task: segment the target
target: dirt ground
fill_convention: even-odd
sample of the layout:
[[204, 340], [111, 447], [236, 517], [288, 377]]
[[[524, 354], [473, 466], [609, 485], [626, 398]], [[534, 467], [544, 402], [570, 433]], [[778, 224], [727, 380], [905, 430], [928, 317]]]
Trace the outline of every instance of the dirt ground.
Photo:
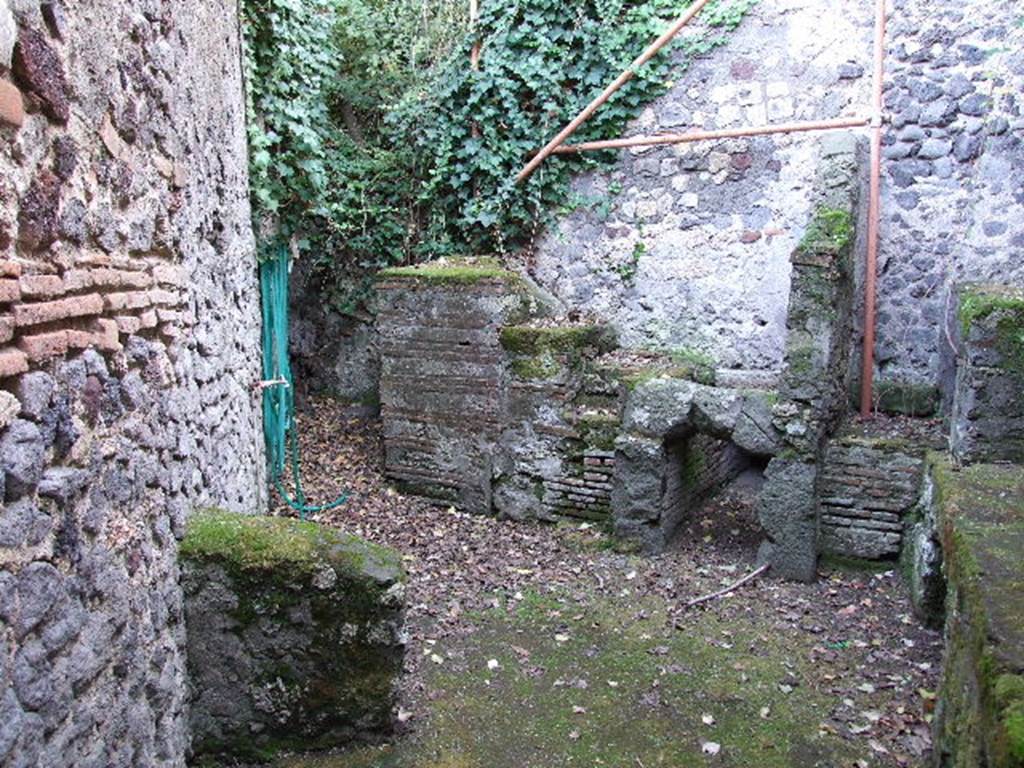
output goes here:
[[398, 494], [383, 479], [379, 421], [349, 415], [343, 403], [316, 398], [300, 412], [304, 482], [311, 502], [333, 498], [343, 487], [352, 494], [347, 505], [314, 519], [399, 550], [409, 573], [409, 647], [395, 742], [328, 756], [283, 758], [286, 768], [356, 768], [374, 766], [409, 768], [553, 768], [557, 766], [609, 766], [637, 768], [692, 765], [810, 767], [923, 765], [930, 749], [929, 725], [940, 664], [941, 637], [912, 618], [904, 585], [893, 563], [868, 573], [823, 564], [818, 582], [805, 586], [762, 577], [722, 599], [688, 610], [685, 603], [693, 597], [718, 590], [752, 570], [760, 534], [752, 508], [759, 478], [746, 475], [687, 522], [672, 548], [658, 558], [624, 552], [601, 528], [586, 524], [532, 525], [471, 516]]

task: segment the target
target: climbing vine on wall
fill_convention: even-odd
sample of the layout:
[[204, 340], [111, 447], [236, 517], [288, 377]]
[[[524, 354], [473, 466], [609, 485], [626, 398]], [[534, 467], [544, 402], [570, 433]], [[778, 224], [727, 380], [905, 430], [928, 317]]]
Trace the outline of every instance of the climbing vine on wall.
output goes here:
[[[323, 299], [342, 311], [352, 311], [365, 299], [372, 274], [380, 267], [455, 253], [503, 252], [528, 246], [547, 220], [566, 204], [570, 174], [615, 155], [562, 156], [551, 160], [523, 186], [512, 181], [524, 161], [623, 69], [686, 5], [668, 0], [482, 0], [478, 36], [484, 47], [480, 70], [468, 67], [471, 43], [464, 0], [243, 0], [243, 24], [249, 97], [253, 203], [259, 229], [289, 236], [312, 262]], [[701, 13], [701, 24], [669, 51], [653, 60], [583, 127], [576, 139], [613, 138], [682, 72], [688, 60], [721, 45], [757, 0], [716, 0]]]

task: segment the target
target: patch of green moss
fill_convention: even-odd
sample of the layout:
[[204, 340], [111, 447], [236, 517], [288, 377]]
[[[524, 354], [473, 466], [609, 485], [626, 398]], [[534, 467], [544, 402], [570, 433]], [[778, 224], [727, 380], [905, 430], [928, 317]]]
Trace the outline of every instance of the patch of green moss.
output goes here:
[[585, 413], [578, 418], [577, 425], [585, 444], [590, 448], [608, 451], [614, 450], [614, 443], [621, 430], [621, 420], [617, 415], [609, 413]]
[[814, 371], [814, 362], [816, 351], [813, 347], [809, 346], [791, 347], [787, 352], [786, 357], [786, 370], [788, 374], [801, 378], [809, 376]]
[[1005, 744], [1002, 745], [1009, 764], [1019, 766], [1024, 765], [1024, 676], [1013, 674], [1004, 674], [997, 679], [995, 685], [995, 700], [1005, 735]]
[[556, 359], [549, 355], [541, 355], [533, 357], [519, 357], [512, 360], [510, 364], [511, 369], [515, 376], [524, 380], [544, 380], [554, 378], [562, 371], [564, 366]]
[[[397, 743], [380, 764], [419, 768], [521, 768], [526, 765], [571, 768], [702, 765], [708, 762], [763, 768], [803, 768], [808, 765], [851, 765], [859, 755], [841, 736], [819, 730], [822, 714], [834, 706], [834, 697], [821, 689], [811, 650], [816, 639], [768, 634], [750, 617], [727, 618], [711, 612], [695, 617], [685, 632], [664, 633], [668, 617], [663, 601], [625, 598], [582, 607], [556, 593], [526, 592], [519, 601], [481, 615], [476, 630], [444, 664], [427, 666], [428, 683], [434, 692], [429, 719], [419, 725], [416, 737]], [[364, 768], [365, 750], [310, 765], [325, 768]], [[703, 742], [721, 743], [721, 754], [712, 759], [702, 753]], [[781, 693], [779, 681], [795, 679], [801, 684], [797, 693]], [[736, 638], [722, 645], [707, 638]], [[711, 726], [703, 721], [705, 713], [714, 716]], [[500, 667], [488, 668], [492, 658]]]
[[211, 560], [221, 561], [231, 571], [266, 571], [282, 569], [296, 575], [313, 572], [320, 563], [327, 562], [356, 576], [361, 575], [368, 565], [401, 573], [401, 562], [397, 553], [380, 546], [313, 523], [289, 518], [243, 515], [215, 509], [194, 512], [188, 523], [186, 533], [179, 549], [182, 559]]
[[829, 553], [823, 553], [820, 559], [820, 569], [854, 573], [881, 573], [892, 570], [892, 562], [866, 559]]
[[848, 210], [823, 207], [815, 212], [805, 234], [796, 250], [798, 255], [829, 254], [840, 254], [852, 246], [855, 235], [855, 225], [852, 213]]
[[940, 747], [954, 756], [954, 765], [969, 765], [981, 755], [993, 756], [992, 765], [1004, 768], [1021, 765], [1020, 758], [1012, 759], [1010, 749], [1021, 746], [1020, 733], [1019, 683], [1011, 679], [1024, 662], [1024, 567], [1019, 556], [1024, 549], [1024, 469], [1001, 465], [973, 465], [956, 472], [946, 459], [937, 453], [928, 459], [935, 487], [934, 496], [950, 592], [951, 619], [947, 625], [947, 649], [942, 692], [943, 718], [940, 724]]
[[501, 329], [500, 336], [500, 343], [505, 350], [514, 354], [535, 356], [547, 353], [572, 353], [590, 349], [598, 353], [603, 353], [615, 348], [614, 334], [605, 326], [587, 325], [581, 326], [532, 327], [528, 326], [508, 326]]
[[904, 415], [911, 417], [932, 417], [938, 412], [941, 400], [941, 394], [937, 386], [897, 380], [885, 379], [877, 382], [875, 386], [875, 397], [878, 410], [884, 413]]
[[972, 326], [995, 316], [996, 345], [1007, 369], [1020, 375], [1024, 375], [1024, 290], [1014, 287], [995, 285], [975, 285], [967, 288], [961, 293], [959, 313], [963, 334], [967, 336]]
[[474, 259], [452, 260], [425, 263], [411, 266], [387, 268], [380, 271], [377, 277], [385, 279], [413, 279], [432, 284], [471, 284], [487, 280], [498, 280], [519, 282], [519, 276], [503, 267], [497, 259], [489, 258], [478, 258]]

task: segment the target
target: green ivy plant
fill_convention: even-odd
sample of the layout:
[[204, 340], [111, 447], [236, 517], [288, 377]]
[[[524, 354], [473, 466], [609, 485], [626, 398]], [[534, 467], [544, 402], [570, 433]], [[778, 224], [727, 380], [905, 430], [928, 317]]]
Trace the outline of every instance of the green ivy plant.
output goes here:
[[[526, 184], [516, 185], [513, 178], [526, 160], [598, 93], [686, 6], [669, 0], [483, 0], [479, 27], [471, 36], [463, 0], [241, 0], [249, 116], [253, 208], [261, 238], [286, 236], [313, 265], [323, 301], [343, 312], [355, 311], [367, 298], [377, 269], [457, 253], [499, 253], [528, 248], [550, 218], [566, 207], [571, 174], [615, 158], [614, 153], [552, 157]], [[699, 28], [649, 63], [582, 128], [573, 141], [616, 138], [645, 105], [664, 92], [691, 59], [722, 45], [757, 0], [716, 0], [701, 13]], [[468, 66], [474, 37], [482, 42], [483, 56], [479, 71]]]

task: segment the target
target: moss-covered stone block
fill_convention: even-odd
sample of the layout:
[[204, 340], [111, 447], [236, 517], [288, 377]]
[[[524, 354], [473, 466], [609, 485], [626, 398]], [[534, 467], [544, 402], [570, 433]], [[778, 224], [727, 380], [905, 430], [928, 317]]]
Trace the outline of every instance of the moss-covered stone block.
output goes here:
[[386, 734], [391, 728], [395, 689], [404, 658], [403, 621], [404, 572], [396, 553], [310, 522], [281, 518], [247, 516], [212, 510], [194, 513], [180, 548], [185, 604], [189, 674], [192, 696], [190, 715], [195, 755], [226, 755], [247, 760], [267, 759], [280, 749], [327, 749], [358, 739]]
[[510, 369], [516, 377], [525, 380], [542, 380], [553, 379], [572, 371], [577, 371], [582, 363], [617, 348], [615, 333], [609, 327], [598, 325], [531, 326], [525, 325], [511, 325], [503, 328], [500, 333], [500, 344], [509, 358]]
[[960, 291], [959, 311], [962, 339], [962, 354], [957, 374], [952, 423], [953, 451], [964, 461], [1011, 461], [1024, 464], [1024, 289], [998, 285], [968, 285]]
[[794, 263], [818, 266], [829, 266], [839, 257], [846, 255], [852, 249], [855, 238], [855, 225], [852, 210], [822, 206], [816, 210], [804, 236], [795, 250], [792, 259]]
[[1024, 567], [1019, 554], [1024, 551], [1024, 469], [1015, 466], [975, 465], [955, 472], [946, 458], [935, 454], [930, 460], [934, 499], [948, 585], [946, 609], [946, 653], [936, 728], [936, 748], [946, 766], [998, 768], [1019, 768], [1024, 765], [1024, 744], [1021, 727], [1024, 710], [1024, 689], [1019, 676], [1024, 668]]

